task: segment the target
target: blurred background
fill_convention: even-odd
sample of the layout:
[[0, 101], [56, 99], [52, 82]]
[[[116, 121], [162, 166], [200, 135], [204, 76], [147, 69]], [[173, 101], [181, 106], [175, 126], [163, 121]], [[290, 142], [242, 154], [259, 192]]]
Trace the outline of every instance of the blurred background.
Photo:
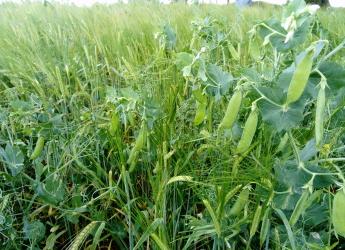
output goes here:
[[[97, 3], [106, 4], [111, 4], [119, 2], [127, 3], [128, 2], [132, 0], [57, 0], [54, 2], [57, 2], [69, 4], [74, 4], [80, 6], [90, 6]], [[236, 2], [236, 0], [185, 0], [186, 2], [211, 4], [225, 4], [232, 3]], [[254, 0], [251, 2], [265, 2], [267, 3], [280, 5], [284, 4], [288, 1], [286, 0]], [[335, 7], [345, 7], [345, 0], [328, 0], [330, 6]], [[0, 0], [0, 3], [9, 2], [14, 2], [19, 3], [24, 2], [21, 0]], [[180, 1], [182, 0], [158, 0], [162, 3], [163, 3], [167, 4], [173, 2]], [[324, 0], [317, 0], [315, 1], [309, 1], [312, 2], [324, 2]], [[237, 0], [243, 2], [247, 2], [250, 0]]]

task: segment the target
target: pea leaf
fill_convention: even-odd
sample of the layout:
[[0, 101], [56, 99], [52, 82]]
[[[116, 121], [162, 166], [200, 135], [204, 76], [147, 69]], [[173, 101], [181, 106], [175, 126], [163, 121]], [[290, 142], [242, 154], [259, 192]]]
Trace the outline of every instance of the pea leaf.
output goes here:
[[206, 85], [206, 92], [216, 97], [216, 101], [220, 100], [221, 96], [225, 95], [228, 91], [232, 83], [233, 79], [232, 75], [228, 72], [224, 72], [220, 67], [214, 64], [208, 64], [206, 68], [207, 80], [204, 84]]
[[4, 150], [1, 146], [0, 149], [0, 155], [4, 162], [7, 166], [11, 172], [11, 175], [14, 176], [18, 175], [22, 170], [24, 167], [24, 156], [22, 152], [19, 147], [15, 146], [10, 145], [12, 144], [7, 143], [5, 148]]
[[297, 163], [293, 161], [290, 161], [286, 163], [281, 165], [279, 164], [274, 167], [276, 180], [279, 186], [280, 187], [284, 186], [286, 188], [292, 188], [295, 190], [297, 190], [301, 188], [312, 179], [312, 175], [306, 172], [302, 169], [297, 167]]
[[46, 229], [45, 225], [40, 221], [39, 220], [31, 222], [30, 222], [25, 219], [24, 221], [24, 225], [23, 229], [24, 233], [24, 237], [35, 243], [37, 243], [45, 237]]
[[165, 46], [167, 50], [171, 50], [175, 49], [176, 45], [176, 34], [172, 27], [168, 24], [165, 24], [163, 30], [166, 39], [166, 43]]
[[[274, 206], [275, 207], [279, 209], [288, 210], [293, 210], [300, 196], [298, 193], [294, 192], [290, 192], [286, 193], [279, 193], [275, 195], [273, 200]], [[281, 191], [285, 191], [287, 190], [283, 190]]]
[[260, 103], [259, 107], [262, 114], [262, 119], [267, 123], [275, 128], [279, 132], [283, 130], [287, 130], [292, 128], [298, 125], [304, 118], [303, 113], [305, 104], [302, 102], [298, 102], [294, 103], [286, 110], [282, 107], [273, 104], [265, 100]]
[[42, 199], [46, 202], [50, 204], [56, 205], [57, 204], [64, 199], [65, 192], [64, 187], [64, 183], [61, 178], [60, 178], [56, 175], [51, 175], [46, 179], [45, 183], [43, 183], [39, 181], [35, 181], [34, 186], [35, 193]]
[[[281, 26], [281, 22], [277, 20], [273, 19], [268, 21], [264, 22], [265, 25], [270, 27], [271, 29], [261, 25], [259, 29], [259, 33], [260, 35], [263, 39], [267, 36], [269, 36], [270, 44], [271, 42], [272, 46], [276, 48], [277, 50], [282, 52], [287, 51], [303, 43], [306, 39], [309, 30], [310, 24], [311, 23], [310, 19], [306, 19], [296, 30], [294, 33], [292, 38], [287, 42], [285, 42], [285, 40], [287, 33], [285, 29]], [[272, 34], [272, 33], [272, 29], [276, 31], [278, 32]]]
[[314, 178], [313, 183], [313, 187], [316, 188], [325, 188], [330, 186], [334, 183], [335, 179], [333, 175], [327, 175], [332, 173], [329, 170], [319, 166], [318, 165], [306, 164], [306, 169], [307, 169], [311, 172], [315, 173], [316, 174], [318, 173], [323, 174], [327, 174], [325, 175], [316, 175]]
[[316, 147], [316, 144], [315, 139], [311, 139], [313, 140], [308, 141], [304, 148], [301, 150], [300, 155], [302, 161], [307, 161], [311, 159], [312, 157], [316, 155], [318, 151]]
[[181, 70], [185, 67], [192, 64], [193, 60], [193, 55], [189, 53], [185, 52], [181, 52], [176, 54], [176, 58], [175, 63], [178, 69]]
[[304, 215], [305, 222], [307, 226], [310, 226], [315, 227], [319, 225], [328, 221], [329, 217], [329, 211], [328, 198], [323, 197], [325, 198], [320, 200], [320, 202], [313, 204], [307, 209]]
[[[324, 74], [327, 79], [327, 83], [330, 88], [331, 92], [335, 93], [341, 88], [345, 87], [345, 68], [342, 66], [336, 63], [332, 62], [323, 62], [319, 67], [320, 73], [321, 71], [323, 75]], [[311, 76], [311, 80], [314, 84], [318, 84], [320, 82], [320, 78], [319, 74], [315, 73], [314, 72]]]

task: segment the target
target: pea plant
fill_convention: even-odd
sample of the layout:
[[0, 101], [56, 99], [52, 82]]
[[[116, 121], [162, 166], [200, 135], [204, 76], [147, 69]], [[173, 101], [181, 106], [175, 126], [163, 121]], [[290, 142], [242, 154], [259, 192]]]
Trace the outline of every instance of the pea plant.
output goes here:
[[[344, 139], [344, 68], [332, 60], [345, 45], [345, 41], [331, 50], [330, 42], [324, 36], [314, 9], [299, 0], [292, 0], [284, 9], [281, 19], [274, 18], [255, 24], [247, 34], [247, 47], [242, 41], [236, 43], [225, 30], [225, 24], [210, 17], [193, 23], [194, 35], [188, 51], [176, 53], [176, 66], [180, 69], [185, 80], [185, 95], [191, 94], [191, 99], [195, 101], [195, 114], [193, 125], [208, 135], [199, 149], [208, 148], [228, 149], [228, 170], [229, 179], [241, 179], [241, 173], [257, 170], [265, 172], [265, 176], [259, 175], [251, 181], [234, 187], [225, 182], [216, 182], [211, 189], [200, 193], [206, 212], [202, 216], [190, 218], [191, 235], [185, 248], [208, 237], [212, 238], [214, 249], [218, 247], [236, 248], [244, 245], [247, 249], [263, 247], [268, 249], [333, 249], [343, 244], [338, 239], [345, 236], [345, 215], [343, 208], [345, 202], [344, 173], [341, 167]], [[250, 62], [247, 67], [240, 65], [231, 74], [226, 62], [244, 57]]]

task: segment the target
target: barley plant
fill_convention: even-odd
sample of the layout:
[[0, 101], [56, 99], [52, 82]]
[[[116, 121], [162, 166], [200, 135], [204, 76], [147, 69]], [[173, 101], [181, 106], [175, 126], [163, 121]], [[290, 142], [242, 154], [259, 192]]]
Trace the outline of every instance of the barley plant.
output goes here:
[[258, 4], [248, 7], [174, 4], [162, 5], [148, 2], [80, 7], [49, 3], [5, 3], [0, 5], [0, 249], [132, 249], [345, 249], [345, 108], [345, 10], [326, 7], [316, 11], [302, 0], [293, 0], [283, 7]]

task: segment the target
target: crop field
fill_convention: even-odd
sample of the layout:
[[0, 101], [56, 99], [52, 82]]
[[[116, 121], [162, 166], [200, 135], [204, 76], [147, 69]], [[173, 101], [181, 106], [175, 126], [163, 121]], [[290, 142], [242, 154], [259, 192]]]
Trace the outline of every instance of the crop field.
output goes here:
[[187, 249], [263, 249], [320, 250], [345, 249], [345, 10], [328, 8], [316, 11], [301, 0], [293, 0], [287, 6], [281, 7], [260, 4], [240, 9], [235, 6], [136, 3], [125, 5], [98, 5], [88, 8], [47, 3], [1, 4], [0, 12], [0, 249], [74, 249]]

